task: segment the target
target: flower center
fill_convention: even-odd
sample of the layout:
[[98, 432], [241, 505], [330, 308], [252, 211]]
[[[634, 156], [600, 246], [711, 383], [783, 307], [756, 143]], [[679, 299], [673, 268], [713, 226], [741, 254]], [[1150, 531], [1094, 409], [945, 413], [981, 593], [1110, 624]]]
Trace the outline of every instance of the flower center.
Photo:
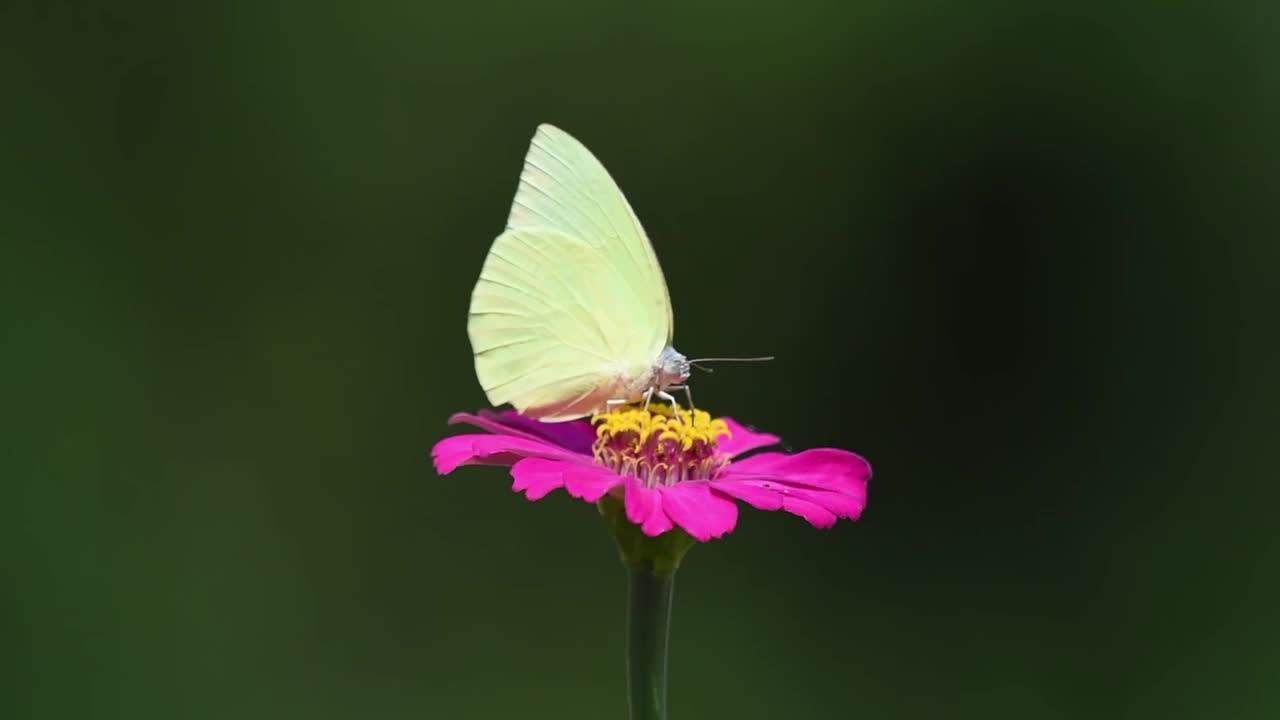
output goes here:
[[597, 426], [597, 437], [592, 446], [595, 461], [620, 475], [639, 479], [648, 487], [672, 485], [685, 480], [704, 480], [714, 478], [729, 461], [718, 453], [717, 441], [731, 434], [723, 420], [712, 418], [706, 411], [678, 409], [679, 418], [671, 408], [655, 406], [648, 409], [626, 407], [593, 416], [591, 422]]

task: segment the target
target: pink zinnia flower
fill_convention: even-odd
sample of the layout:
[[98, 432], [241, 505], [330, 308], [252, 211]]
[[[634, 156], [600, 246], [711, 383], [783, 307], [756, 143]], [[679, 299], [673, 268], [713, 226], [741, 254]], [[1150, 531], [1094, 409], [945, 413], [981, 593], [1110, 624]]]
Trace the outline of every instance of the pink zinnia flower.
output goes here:
[[437, 443], [432, 452], [436, 468], [442, 475], [469, 464], [511, 466], [514, 490], [535, 501], [561, 486], [572, 496], [594, 503], [609, 493], [623, 497], [627, 517], [649, 536], [658, 536], [677, 525], [702, 542], [730, 532], [737, 523], [737, 499], [761, 510], [783, 510], [800, 516], [818, 528], [831, 527], [839, 517], [857, 520], [865, 504], [870, 465], [857, 454], [828, 447], [793, 454], [766, 452], [738, 459], [743, 453], [777, 444], [778, 436], [753, 431], [729, 418], [712, 419], [705, 411], [681, 411], [678, 419], [668, 409], [625, 408], [586, 419], [562, 423], [545, 423], [526, 418], [513, 411], [455, 414], [449, 424], [467, 423], [489, 432], [449, 437]]

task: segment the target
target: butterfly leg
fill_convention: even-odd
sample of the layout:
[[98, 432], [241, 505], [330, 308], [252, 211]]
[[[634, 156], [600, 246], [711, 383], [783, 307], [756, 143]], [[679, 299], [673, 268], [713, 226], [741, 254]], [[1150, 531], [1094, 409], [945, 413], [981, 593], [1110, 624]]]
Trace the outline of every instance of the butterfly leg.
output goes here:
[[670, 386], [665, 389], [672, 391], [683, 391], [686, 396], [689, 411], [696, 409], [693, 402], [690, 387], [687, 385], [676, 385], [674, 386]]
[[644, 411], [648, 412], [649, 407], [652, 397], [654, 393], [654, 388], [650, 388], [642, 394], [644, 401], [643, 407]]
[[670, 402], [674, 413], [675, 417], [682, 419], [679, 412], [679, 407], [674, 396], [664, 391], [658, 390], [651, 390], [650, 393], [655, 397], [661, 400]]
[[[673, 385], [666, 388], [669, 391], [684, 391], [688, 404], [688, 411], [691, 417], [695, 407], [692, 400], [691, 391], [688, 385]], [[676, 417], [683, 422], [685, 418], [679, 414], [677, 405], [673, 397], [669, 393], [663, 392], [657, 396], [663, 399], [672, 401], [673, 410], [676, 410]]]

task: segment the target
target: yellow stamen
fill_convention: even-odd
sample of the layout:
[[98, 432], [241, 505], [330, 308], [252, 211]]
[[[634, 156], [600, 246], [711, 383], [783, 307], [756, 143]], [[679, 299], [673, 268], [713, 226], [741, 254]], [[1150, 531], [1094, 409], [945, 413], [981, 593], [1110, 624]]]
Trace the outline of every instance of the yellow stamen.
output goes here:
[[636, 478], [647, 486], [672, 485], [688, 480], [707, 480], [715, 477], [730, 460], [719, 453], [717, 444], [720, 439], [730, 435], [727, 424], [703, 411], [672, 410], [666, 407], [645, 409], [636, 407], [626, 407], [593, 416], [592, 421], [597, 427], [597, 437], [592, 448], [595, 461], [621, 475]]
[[698, 440], [713, 447], [721, 437], [729, 437], [731, 433], [723, 420], [712, 418], [707, 412], [700, 410], [689, 411], [681, 408], [677, 418], [671, 408], [663, 406], [647, 409], [627, 407], [593, 416], [592, 423], [597, 425], [597, 438], [617, 438], [626, 433], [635, 433], [632, 448], [639, 450], [656, 434], [658, 441], [677, 440], [685, 451], [690, 450]]

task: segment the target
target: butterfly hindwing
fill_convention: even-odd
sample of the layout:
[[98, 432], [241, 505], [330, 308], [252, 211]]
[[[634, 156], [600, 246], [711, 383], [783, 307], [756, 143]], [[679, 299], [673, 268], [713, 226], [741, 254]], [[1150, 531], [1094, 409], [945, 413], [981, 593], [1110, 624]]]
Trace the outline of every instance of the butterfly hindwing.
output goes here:
[[493, 245], [473, 293], [468, 328], [474, 353], [477, 376], [492, 404], [511, 403], [517, 410], [547, 420], [570, 419], [591, 413], [619, 395], [627, 378], [643, 374], [649, 362], [647, 344], [637, 335], [617, 331], [643, 322], [618, 269], [596, 250], [580, 240], [549, 230], [522, 230], [503, 233]]

